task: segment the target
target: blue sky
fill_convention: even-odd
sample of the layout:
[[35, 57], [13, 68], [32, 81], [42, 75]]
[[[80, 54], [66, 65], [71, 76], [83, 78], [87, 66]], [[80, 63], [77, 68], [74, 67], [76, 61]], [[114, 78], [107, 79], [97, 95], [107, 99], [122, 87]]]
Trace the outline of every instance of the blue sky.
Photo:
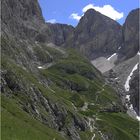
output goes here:
[[76, 26], [80, 18], [84, 13], [84, 12], [90, 8], [92, 8], [104, 14], [117, 21], [121, 24], [123, 24], [126, 18], [126, 17], [131, 10], [139, 7], [139, 0], [39, 0], [40, 5], [42, 10], [43, 15], [45, 20], [49, 22], [56, 23], [54, 22], [61, 23], [69, 24], [75, 26]]

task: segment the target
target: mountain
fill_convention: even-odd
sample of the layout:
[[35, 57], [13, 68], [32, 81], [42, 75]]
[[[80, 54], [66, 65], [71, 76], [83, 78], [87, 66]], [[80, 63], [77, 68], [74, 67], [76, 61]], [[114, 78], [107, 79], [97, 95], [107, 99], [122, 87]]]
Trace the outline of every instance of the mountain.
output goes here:
[[[41, 10], [37, 0], [33, 1], [33, 0], [26, 1], [22, 0], [20, 1], [16, 0], [4, 0], [6, 1], [2, 1], [2, 28], [3, 32], [2, 33], [10, 32], [10, 34], [15, 36], [16, 35], [23, 39], [29, 39], [33, 41], [35, 40], [39, 42], [52, 42], [57, 45], [62, 45], [69, 37], [73, 32], [73, 28], [72, 26], [57, 24], [54, 25], [46, 24], [44, 19], [43, 18]], [[8, 11], [7, 9], [8, 6]]]
[[120, 51], [123, 56], [125, 56], [126, 60], [127, 59], [136, 55], [139, 50], [139, 19], [140, 9], [134, 9], [136, 10], [132, 10], [127, 17], [125, 22], [123, 26], [123, 40], [124, 44], [121, 50]]
[[[139, 125], [137, 120], [133, 119], [126, 114], [126, 109], [121, 100], [120, 95], [114, 88], [109, 85], [100, 71], [93, 66], [88, 58], [83, 55], [77, 46], [73, 47], [73, 37], [77, 33], [77, 29], [67, 25], [45, 23], [37, 0], [6, 0], [2, 2], [2, 15], [1, 56], [1, 119], [2, 123], [1, 130], [2, 139], [7, 140], [16, 140], [14, 139], [23, 140], [71, 140], [86, 140], [90, 139], [117, 140], [138, 140]], [[98, 13], [97, 14], [104, 19], [107, 26], [111, 24], [113, 29], [109, 29], [109, 33], [114, 33], [113, 28], [121, 28], [117, 23]], [[117, 44], [112, 52], [118, 49]], [[107, 19], [112, 22], [107, 24]], [[117, 42], [116, 38], [113, 42]], [[96, 12], [92, 10], [93, 14]], [[108, 53], [110, 54], [111, 49]]]
[[41, 10], [37, 1], [38, 0], [33, 1], [31, 0], [27, 1], [21, 0], [22, 1], [14, 0], [4, 0], [6, 1], [2, 1], [2, 31], [3, 29], [5, 33], [10, 32], [11, 35], [17, 35], [24, 39], [26, 38], [30, 38], [34, 37], [37, 33], [39, 29], [39, 26], [37, 25], [44, 23], [44, 20], [42, 16]]
[[91, 60], [101, 56], [108, 56], [116, 52], [121, 45], [122, 41], [122, 34], [121, 25], [120, 25], [115, 21], [107, 17], [92, 9], [89, 9], [81, 19], [79, 23], [75, 29], [74, 35], [71, 41], [70, 39], [70, 42], [72, 42], [73, 47], [78, 48], [82, 54], [83, 53], [86, 56]]

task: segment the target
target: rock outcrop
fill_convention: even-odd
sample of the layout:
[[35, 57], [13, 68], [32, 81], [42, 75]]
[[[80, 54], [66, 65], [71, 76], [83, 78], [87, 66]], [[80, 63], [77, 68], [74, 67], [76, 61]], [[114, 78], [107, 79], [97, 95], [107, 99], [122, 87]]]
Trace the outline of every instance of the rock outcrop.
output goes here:
[[139, 90], [140, 92], [139, 83], [139, 79], [140, 75], [139, 74], [139, 70], [136, 70], [134, 73], [132, 80], [130, 82], [130, 96], [131, 100], [130, 100], [133, 105], [133, 107], [139, 116], [140, 116], [139, 100]]
[[39, 28], [39, 24], [45, 23], [44, 22], [44, 21], [39, 4], [38, 4], [37, 0], [34, 1], [30, 0], [20, 0], [22, 1], [14, 0], [5, 0], [3, 1], [2, 2], [2, 8], [1, 6], [2, 12], [2, 31], [7, 33], [8, 31], [11, 35], [18, 36], [19, 36], [25, 39], [27, 38], [30, 39], [34, 37], [37, 33]]

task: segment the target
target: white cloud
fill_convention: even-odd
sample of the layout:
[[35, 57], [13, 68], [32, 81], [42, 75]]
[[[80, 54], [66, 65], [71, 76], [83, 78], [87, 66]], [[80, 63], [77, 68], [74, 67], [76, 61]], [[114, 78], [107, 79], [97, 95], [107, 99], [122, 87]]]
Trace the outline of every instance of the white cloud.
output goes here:
[[87, 11], [89, 9], [94, 9], [102, 14], [107, 16], [114, 20], [118, 20], [122, 18], [123, 18], [124, 15], [123, 12], [120, 13], [116, 10], [110, 5], [105, 5], [102, 7], [96, 6], [93, 4], [89, 4], [82, 9], [83, 13]]
[[70, 16], [71, 19], [74, 19], [78, 21], [81, 19], [81, 16], [78, 15], [78, 13], [72, 13]]
[[51, 19], [46, 22], [48, 22], [53, 24], [56, 23], [56, 19]]

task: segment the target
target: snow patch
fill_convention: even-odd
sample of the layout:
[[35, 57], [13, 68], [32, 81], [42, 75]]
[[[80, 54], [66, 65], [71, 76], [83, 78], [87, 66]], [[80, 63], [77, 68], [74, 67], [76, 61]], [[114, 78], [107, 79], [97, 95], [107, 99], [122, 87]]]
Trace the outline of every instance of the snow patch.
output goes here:
[[140, 120], [140, 116], [137, 116], [136, 118], [139, 122]]
[[140, 55], [140, 52], [138, 51], [137, 55]]
[[38, 66], [38, 69], [43, 69], [43, 67], [42, 66]]
[[116, 77], [115, 80], [118, 80], [119, 78], [120, 77]]
[[138, 63], [137, 63], [132, 70], [129, 76], [128, 76], [124, 86], [125, 90], [125, 91], [129, 91], [130, 90], [130, 86], [129, 83], [133, 74], [134, 71], [137, 70], [138, 66]]
[[126, 105], [128, 109], [127, 112], [131, 117], [136, 118], [139, 122], [140, 120], [140, 115], [139, 117], [134, 109], [132, 104], [128, 105], [129, 104]]
[[130, 101], [130, 95], [126, 95], [127, 102], [128, 101]]
[[128, 110], [127, 111], [127, 112], [131, 117], [136, 118], [139, 122], [140, 120], [140, 115], [139, 117], [134, 109], [132, 104], [130, 104], [130, 95], [126, 95], [126, 97], [125, 97], [127, 101], [126, 106]]
[[140, 120], [140, 116], [138, 116], [136, 112], [133, 107], [133, 106], [130, 102], [130, 95], [126, 95], [126, 98], [125, 96], [127, 103], [126, 104], [127, 110], [128, 108], [127, 112], [131, 117], [136, 118], [139, 122]]
[[121, 49], [121, 45], [118, 49], [119, 51]]
[[107, 59], [108, 61], [112, 59], [111, 58], [117, 55], [117, 53], [115, 53], [108, 58]]

